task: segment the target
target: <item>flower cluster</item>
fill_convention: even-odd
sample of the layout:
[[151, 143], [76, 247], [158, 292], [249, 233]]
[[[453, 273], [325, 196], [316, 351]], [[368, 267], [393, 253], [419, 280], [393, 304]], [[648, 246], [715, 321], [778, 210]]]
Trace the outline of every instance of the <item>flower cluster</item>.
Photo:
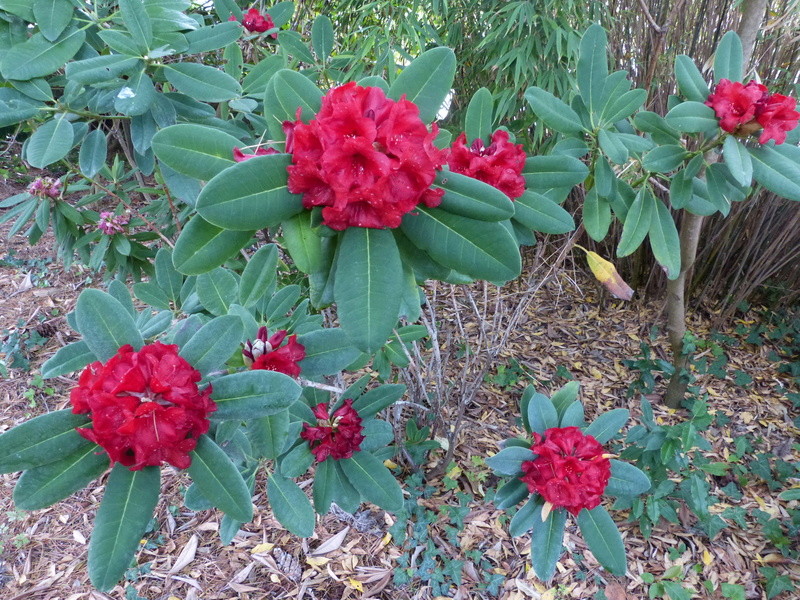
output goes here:
[[439, 130], [434, 124], [430, 132], [419, 116], [419, 107], [404, 98], [396, 101], [387, 98], [383, 90], [377, 87], [362, 87], [352, 82], [331, 90], [322, 99], [321, 110], [311, 122], [306, 124], [299, 120], [283, 123], [287, 135], [286, 150], [294, 156], [289, 171], [288, 187], [291, 192], [303, 195], [303, 206], [308, 209], [322, 205], [323, 223], [333, 229], [342, 230], [352, 226], [374, 228], [397, 228], [403, 217], [421, 202], [427, 206], [438, 206], [445, 191], [429, 189], [445, 159], [445, 153], [434, 146], [433, 141]]
[[178, 346], [154, 342], [135, 352], [129, 344], [124, 346], [104, 364], [98, 361], [87, 366], [81, 374], [77, 386], [71, 390], [70, 399], [74, 413], [90, 413], [93, 427], [77, 428], [78, 433], [87, 439], [100, 445], [108, 454], [112, 463], [118, 462], [134, 470], [167, 462], [181, 469], [188, 468], [191, 462], [189, 454], [196, 446], [197, 438], [207, 432], [210, 424], [207, 415], [217, 409], [211, 397], [211, 385], [200, 391], [196, 385], [202, 375], [178, 354]]
[[610, 478], [610, 462], [606, 456], [600, 443], [590, 435], [585, 435], [578, 427], [548, 428], [543, 436], [534, 432], [534, 443], [530, 448], [538, 458], [522, 463], [523, 476], [521, 480], [526, 483], [530, 492], [539, 494], [555, 508], [565, 508], [575, 516], [583, 509], [592, 509], [599, 505], [601, 498]]
[[104, 234], [111, 235], [118, 233], [123, 233], [125, 227], [129, 222], [130, 217], [126, 214], [116, 215], [112, 212], [108, 211], [102, 211], [97, 225], [98, 229]]
[[307, 440], [317, 462], [324, 462], [329, 456], [336, 460], [350, 458], [354, 452], [360, 451], [360, 445], [364, 439], [362, 421], [356, 410], [352, 407], [353, 399], [346, 399], [344, 404], [330, 415], [326, 404], [321, 403], [312, 409], [314, 415], [318, 420], [317, 425], [313, 426], [305, 423], [300, 434], [301, 438]]
[[55, 199], [60, 195], [62, 187], [62, 183], [60, 179], [56, 179], [48, 177], [38, 177], [28, 186], [27, 191], [29, 194], [43, 198], [50, 198]]
[[[263, 33], [275, 27], [275, 25], [271, 17], [268, 13], [261, 14], [257, 8], [251, 8], [244, 14], [241, 23], [250, 33]], [[229, 21], [239, 21], [234, 15], [230, 15]], [[273, 33], [269, 35], [275, 39], [278, 37], [277, 33]]]
[[237, 147], [233, 147], [233, 157], [235, 162], [243, 162], [249, 159], [257, 156], [277, 154], [279, 153], [276, 149], [272, 148], [257, 148], [254, 153], [243, 153], [241, 149]]
[[491, 143], [487, 148], [481, 139], [475, 139], [470, 146], [466, 146], [466, 133], [461, 133], [449, 149], [448, 158], [448, 165], [451, 171], [469, 176], [494, 186], [513, 200], [522, 195], [525, 190], [525, 180], [522, 174], [526, 156], [522, 145], [511, 143], [508, 132], [498, 129], [491, 135]]
[[785, 141], [786, 133], [796, 127], [800, 118], [800, 112], [796, 111], [796, 99], [779, 94], [770, 94], [765, 86], [754, 81], [744, 84], [721, 79], [704, 104], [713, 108], [723, 130], [729, 133], [748, 135], [763, 127], [758, 143], [764, 144], [771, 139], [780, 144]]
[[281, 346], [288, 332], [284, 330], [277, 331], [273, 336], [269, 337], [267, 328], [263, 326], [258, 329], [257, 337], [254, 341], [248, 340], [242, 352], [245, 364], [252, 370], [270, 370], [280, 372], [293, 377], [298, 377], [302, 371], [298, 363], [305, 358], [305, 347], [297, 341], [297, 335], [289, 336], [286, 345]]

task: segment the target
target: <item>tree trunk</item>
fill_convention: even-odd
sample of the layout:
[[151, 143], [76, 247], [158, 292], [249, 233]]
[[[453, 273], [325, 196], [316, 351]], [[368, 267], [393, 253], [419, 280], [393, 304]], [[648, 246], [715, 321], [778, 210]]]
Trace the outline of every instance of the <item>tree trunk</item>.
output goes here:
[[742, 12], [742, 17], [738, 27], [737, 32], [742, 41], [743, 51], [743, 62], [745, 74], [747, 74], [755, 48], [757, 35], [766, 12], [767, 0], [745, 0], [742, 4], [741, 8]]

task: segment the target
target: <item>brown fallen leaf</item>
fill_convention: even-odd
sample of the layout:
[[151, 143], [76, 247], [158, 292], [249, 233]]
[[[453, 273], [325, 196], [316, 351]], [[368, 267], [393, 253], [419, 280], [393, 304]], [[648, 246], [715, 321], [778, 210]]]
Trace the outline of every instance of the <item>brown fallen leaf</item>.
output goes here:
[[627, 600], [628, 598], [627, 594], [623, 586], [618, 583], [614, 581], [610, 581], [607, 585], [605, 589], [605, 594], [608, 600]]

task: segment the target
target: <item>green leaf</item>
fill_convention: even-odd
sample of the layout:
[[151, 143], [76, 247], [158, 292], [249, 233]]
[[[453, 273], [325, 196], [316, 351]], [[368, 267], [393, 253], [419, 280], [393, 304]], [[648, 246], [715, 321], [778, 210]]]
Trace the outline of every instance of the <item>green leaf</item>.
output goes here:
[[285, 476], [292, 478], [299, 477], [305, 474], [314, 462], [315, 458], [307, 442], [303, 440], [283, 456], [280, 461], [280, 473]]
[[193, 481], [198, 487], [203, 496], [215, 506], [237, 521], [244, 523], [252, 520], [253, 514], [251, 495], [246, 483], [236, 467], [224, 451], [207, 435], [203, 435], [198, 439], [196, 448], [191, 454], [191, 464], [187, 470]]
[[308, 274], [315, 272], [319, 269], [323, 259], [323, 254], [320, 236], [315, 231], [311, 224], [311, 211], [302, 211], [296, 215], [282, 222], [283, 239], [284, 245], [298, 269], [302, 272]]
[[665, 119], [656, 113], [648, 111], [641, 111], [635, 115], [633, 122], [635, 126], [642, 131], [652, 135], [654, 140], [660, 143], [674, 144], [680, 142], [680, 133], [667, 123]]
[[584, 131], [580, 118], [576, 112], [565, 103], [549, 92], [533, 85], [525, 91], [525, 97], [536, 115], [542, 120], [547, 127], [561, 133], [569, 134], [580, 133]]
[[573, 403], [577, 401], [580, 385], [577, 381], [570, 381], [552, 394], [549, 401], [555, 406], [560, 420], [563, 417], [567, 410]]
[[177, 90], [186, 94], [199, 101], [216, 102], [229, 100], [241, 94], [241, 86], [233, 77], [214, 67], [197, 63], [183, 62], [169, 64], [163, 69], [166, 78]]
[[173, 263], [177, 270], [186, 275], [195, 275], [209, 271], [221, 264], [246, 245], [252, 236], [253, 231], [234, 231], [222, 229], [207, 222], [199, 216], [194, 216], [183, 229], [173, 249]]
[[247, 421], [247, 432], [252, 444], [255, 458], [265, 458], [273, 461], [283, 452], [289, 438], [290, 418], [288, 410], [258, 419], [251, 419]]
[[664, 203], [655, 198], [655, 210], [652, 214], [649, 232], [650, 245], [657, 262], [665, 269], [668, 279], [673, 280], [679, 276], [681, 269], [681, 252], [679, 235], [670, 211]]
[[279, 2], [271, 6], [266, 12], [271, 16], [276, 27], [281, 27], [290, 21], [294, 13], [295, 8], [294, 6], [294, 2], [290, 1], [282, 1], [284, 2]]
[[529, 190], [543, 193], [552, 188], [568, 188], [583, 182], [589, 173], [588, 167], [580, 160], [570, 156], [560, 155], [528, 156], [522, 172]]
[[390, 406], [401, 398], [406, 390], [406, 386], [401, 384], [386, 384], [373, 389], [356, 399], [353, 404], [353, 408], [357, 411], [362, 419], [367, 419], [372, 417], [382, 410]]
[[577, 71], [577, 81], [580, 92], [586, 106], [590, 112], [599, 115], [603, 109], [600, 103], [608, 71], [607, 44], [607, 38], [605, 30], [599, 24], [593, 24], [585, 32], [580, 43]]
[[594, 437], [600, 444], [604, 444], [616, 436], [629, 419], [630, 414], [627, 409], [613, 409], [613, 410], [600, 414], [589, 426], [584, 429], [583, 433]]
[[0, 473], [6, 473], [33, 468], [53, 462], [72, 452], [86, 443], [85, 439], [76, 432], [74, 428], [86, 425], [89, 421], [86, 415], [72, 414], [70, 408], [41, 415], [7, 431], [0, 435]]
[[581, 428], [585, 426], [584, 409], [582, 403], [575, 401], [568, 406], [561, 417], [559, 423], [559, 427], [577, 427]]
[[216, 175], [202, 190], [197, 200], [196, 207], [199, 214], [208, 222], [225, 229], [241, 231], [250, 231], [275, 226], [303, 210], [301, 195], [288, 192], [286, 167], [291, 164], [291, 155], [278, 154], [276, 155], [258, 156], [236, 164]]
[[298, 336], [298, 342], [305, 347], [305, 357], [299, 364], [302, 376], [307, 379], [315, 380], [322, 376], [335, 374], [344, 369], [359, 357], [361, 352], [353, 346], [343, 330], [336, 328], [334, 329], [321, 329]]
[[80, 438], [85, 443], [76, 450], [68, 454], [60, 452], [56, 461], [27, 470], [21, 476], [14, 489], [13, 498], [17, 508], [23, 510], [36, 510], [47, 507], [69, 496], [100, 476], [109, 466], [109, 458], [97, 445]]
[[532, 432], [543, 434], [548, 428], [558, 427], [559, 418], [557, 410], [551, 400], [546, 396], [540, 393], [534, 393], [531, 397], [527, 406], [527, 418]]
[[223, 365], [238, 348], [244, 332], [242, 321], [237, 315], [224, 315], [215, 318], [207, 323], [188, 340], [181, 349], [179, 354], [196, 369], [205, 375]]
[[300, 117], [304, 122], [310, 121], [320, 109], [323, 94], [315, 84], [303, 75], [295, 71], [287, 69], [281, 69], [270, 79], [266, 87], [264, 101], [265, 117], [273, 139], [278, 140], [285, 140], [285, 135], [282, 129], [282, 122], [287, 121], [295, 121], [298, 108], [302, 109]]
[[733, 136], [727, 136], [723, 145], [723, 155], [725, 163], [734, 179], [742, 186], [748, 186], [751, 184], [753, 175], [753, 166], [751, 157], [746, 147]]
[[468, 176], [444, 170], [436, 174], [434, 185], [444, 189], [445, 193], [441, 200], [439, 207], [447, 212], [478, 220], [489, 221], [501, 221], [511, 218], [514, 214], [514, 205], [507, 195], [493, 186]]
[[150, 49], [153, 39], [153, 32], [150, 19], [146, 11], [143, 0], [119, 0], [119, 6], [123, 23], [140, 50], [145, 52]]
[[267, 492], [270, 505], [275, 516], [282, 525], [293, 534], [302, 537], [309, 537], [314, 534], [315, 522], [315, 513], [307, 496], [294, 482], [276, 473], [269, 475], [267, 483]]
[[521, 270], [521, 260], [518, 246], [515, 239], [502, 223], [495, 223], [480, 221], [452, 214], [440, 209], [417, 207], [416, 212], [405, 215], [401, 227], [402, 231], [415, 246], [425, 251], [437, 262], [469, 277], [477, 279], [484, 279], [494, 282], [504, 282], [516, 278]]
[[514, 219], [529, 229], [548, 234], [562, 234], [575, 229], [575, 224], [571, 214], [559, 205], [541, 194], [528, 190], [514, 202]]
[[486, 459], [486, 463], [496, 474], [505, 475], [518, 476], [522, 474], [521, 464], [527, 461], [534, 460], [536, 456], [529, 447], [510, 446], [501, 450], [496, 454]]
[[179, 124], [162, 129], [155, 134], [152, 140], [153, 151], [161, 162], [181, 174], [207, 181], [222, 171], [234, 165], [233, 148], [242, 145], [238, 139], [215, 128], [197, 124]]
[[34, 0], [33, 5], [33, 12], [36, 24], [37, 24], [41, 33], [48, 41], [53, 42], [57, 39], [72, 20], [73, 12], [73, 8], [68, 0]]
[[301, 388], [292, 378], [282, 373], [264, 370], [252, 370], [226, 375], [214, 380], [212, 397], [218, 409], [209, 416], [213, 420], [242, 420], [255, 419], [273, 415], [286, 410], [301, 394]]
[[318, 514], [323, 515], [329, 512], [331, 503], [335, 492], [335, 488], [338, 481], [336, 476], [334, 460], [330, 457], [324, 461], [316, 464], [313, 483], [313, 493], [314, 509]]
[[251, 257], [244, 269], [239, 284], [239, 300], [242, 305], [249, 308], [257, 304], [264, 296], [267, 290], [276, 281], [276, 275], [278, 256], [277, 246], [273, 244], [264, 245]]
[[700, 102], [694, 101], [687, 101], [677, 105], [669, 111], [665, 117], [667, 124], [679, 131], [693, 133], [702, 132], [710, 130], [718, 127], [718, 121], [713, 109]]
[[180, 292], [184, 279], [182, 275], [174, 268], [172, 260], [172, 250], [166, 247], [163, 247], [158, 250], [155, 260], [155, 269], [156, 281], [158, 285], [165, 293], [170, 300], [177, 302], [180, 300]]
[[361, 451], [354, 454], [351, 458], [338, 461], [347, 478], [364, 499], [387, 511], [394, 512], [401, 510], [403, 503], [403, 496], [401, 488], [394, 477], [382, 462], [369, 453]]
[[291, 56], [294, 60], [310, 64], [314, 62], [314, 57], [306, 43], [303, 40], [303, 36], [298, 32], [291, 30], [278, 31], [278, 43], [288, 56]]
[[494, 501], [495, 507], [499, 510], [503, 510], [516, 505], [530, 495], [529, 491], [526, 484], [518, 478], [513, 478], [498, 489], [495, 495]]
[[465, 117], [465, 131], [468, 145], [478, 138], [487, 142], [492, 132], [493, 116], [493, 99], [492, 94], [487, 88], [482, 87], [473, 94], [467, 109]]
[[601, 129], [598, 135], [598, 139], [600, 147], [604, 154], [613, 162], [617, 164], [623, 164], [627, 161], [629, 154], [628, 149], [618, 136], [618, 135], [605, 129]]
[[149, 111], [151, 107], [157, 100], [158, 95], [152, 81], [144, 69], [134, 74], [126, 81], [126, 85], [122, 87], [116, 96], [114, 102], [115, 109], [121, 113], [130, 116], [134, 116], [141, 115]]
[[616, 525], [607, 512], [601, 505], [591, 510], [583, 509], [578, 515], [577, 521], [582, 535], [588, 546], [600, 564], [611, 573], [617, 575], [624, 575], [627, 567], [624, 545]]
[[426, 51], [406, 66], [390, 87], [387, 96], [392, 99], [399, 100], [404, 94], [407, 100], [416, 104], [420, 111], [420, 118], [426, 123], [432, 122], [441, 108], [452, 87], [456, 68], [456, 58], [452, 49], [445, 47], [437, 47]]
[[615, 459], [611, 459], [611, 477], [604, 493], [616, 497], [633, 497], [647, 492], [651, 486], [648, 476], [636, 467], [628, 463], [620, 461]]
[[794, 592], [796, 588], [791, 578], [785, 575], [778, 575], [777, 569], [770, 567], [760, 567], [759, 570], [766, 579], [765, 588], [768, 600], [770, 600], [785, 591]]
[[81, 145], [79, 153], [79, 164], [81, 173], [86, 177], [90, 178], [97, 174], [105, 164], [107, 156], [107, 137], [101, 129], [95, 129], [88, 134]]
[[311, 33], [312, 44], [316, 55], [321, 62], [325, 62], [331, 54], [334, 46], [334, 32], [332, 23], [329, 17], [322, 15], [318, 15], [314, 20]]
[[692, 59], [686, 55], [678, 55], [675, 60], [674, 69], [679, 90], [688, 100], [698, 102], [705, 102], [708, 98], [710, 91], [705, 80]]
[[537, 551], [531, 553], [532, 566], [537, 576], [544, 581], [550, 581], [555, 573], [556, 564], [563, 550], [563, 536], [568, 512], [564, 509], [556, 509], [551, 511], [546, 520], [542, 521], [542, 512], [543, 504], [539, 504], [532, 515], [533, 528], [531, 534], [531, 545]]
[[687, 177], [685, 170], [681, 170], [674, 174], [671, 180], [669, 197], [672, 208], [678, 210], [683, 208], [691, 201], [693, 193], [693, 177]]
[[673, 171], [679, 167], [687, 156], [687, 153], [684, 147], [679, 145], [659, 145], [645, 154], [642, 160], [642, 167], [647, 170], [653, 172], [665, 173]]
[[637, 193], [633, 203], [629, 209], [623, 226], [623, 230], [617, 250], [617, 256], [624, 257], [634, 252], [648, 234], [656, 201], [650, 189], [646, 186], [642, 186]]
[[598, 195], [596, 188], [593, 188], [585, 195], [582, 215], [584, 226], [588, 235], [595, 241], [602, 241], [606, 236], [612, 220], [611, 210], [609, 202]]
[[69, 344], [61, 348], [49, 359], [41, 366], [41, 376], [46, 379], [62, 375], [68, 374], [83, 368], [91, 362], [96, 360], [95, 356], [84, 341], [77, 341]]
[[629, 117], [642, 106], [647, 97], [647, 92], [643, 89], [636, 89], [625, 92], [618, 98], [612, 100], [603, 110], [601, 121], [602, 124], [611, 125]]
[[213, 315], [217, 316], [227, 314], [230, 305], [238, 300], [238, 284], [236, 278], [230, 270], [219, 267], [213, 270], [198, 276], [195, 288], [199, 299], [204, 308]]
[[227, 22], [227, 21], [203, 27], [184, 33], [189, 46], [185, 50], [185, 54], [197, 54], [217, 50], [237, 41], [242, 36], [242, 31], [241, 24], [237, 22]]
[[402, 294], [402, 266], [398, 249], [391, 231], [356, 227], [350, 227], [343, 233], [338, 250], [342, 256], [347, 256], [349, 260], [340, 262], [337, 267], [334, 291], [340, 324], [357, 349], [373, 354], [386, 342], [397, 322]]
[[85, 289], [78, 298], [76, 309], [76, 321], [78, 329], [83, 336], [88, 347], [100, 361], [106, 361], [116, 354], [123, 345], [130, 344], [134, 350], [139, 350], [144, 342], [131, 315], [121, 303], [109, 294], [96, 289]]
[[130, 564], [153, 513], [159, 497], [160, 489], [160, 469], [151, 465], [135, 472], [118, 463], [113, 469], [107, 483], [103, 499], [97, 512], [89, 546], [88, 567], [90, 578], [94, 586], [104, 592], [110, 591], [121, 578]]
[[537, 516], [541, 523], [540, 513], [542, 501], [541, 496], [537, 495], [532, 495], [528, 500], [516, 513], [513, 517], [509, 525], [509, 532], [512, 537], [517, 537], [523, 535], [535, 527]]
[[43, 168], [65, 157], [72, 147], [74, 138], [72, 124], [62, 115], [49, 120], [37, 129], [29, 139], [26, 146], [26, 158], [31, 165], [38, 168]]
[[743, 50], [741, 40], [735, 31], [728, 31], [722, 38], [716, 50], [714, 58], [714, 73], [715, 83], [724, 78], [734, 82], [741, 82], [743, 74]]
[[164, 310], [170, 310], [171, 308], [169, 299], [161, 288], [153, 282], [141, 282], [133, 284], [133, 292], [137, 299], [152, 307]]
[[86, 35], [83, 29], [71, 29], [64, 33], [59, 41], [55, 43], [48, 42], [41, 33], [33, 34], [27, 41], [16, 45], [4, 51], [0, 63], [0, 74], [7, 80], [27, 80], [48, 75], [63, 67], [78, 51], [84, 43]]
[[262, 96], [265, 92], [268, 81], [278, 71], [286, 66], [284, 57], [279, 54], [275, 54], [264, 58], [253, 67], [244, 78], [242, 82], [242, 86], [245, 93], [249, 94]]
[[783, 197], [791, 200], [800, 201], [800, 165], [768, 146], [763, 146], [749, 151], [752, 158], [753, 176], [758, 183], [767, 189]]
[[71, 62], [66, 65], [65, 74], [69, 80], [85, 85], [103, 83], [114, 79], [123, 74], [135, 71], [142, 71], [143, 63], [141, 59], [125, 55], [112, 54], [96, 56], [78, 61]]

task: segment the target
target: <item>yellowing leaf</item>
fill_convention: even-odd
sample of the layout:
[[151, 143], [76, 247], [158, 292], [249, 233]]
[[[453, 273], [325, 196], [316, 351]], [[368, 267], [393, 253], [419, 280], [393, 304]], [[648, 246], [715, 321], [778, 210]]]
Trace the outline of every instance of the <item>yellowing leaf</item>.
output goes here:
[[711, 565], [714, 559], [710, 552], [706, 549], [703, 552], [702, 556], [702, 560], [703, 564], [707, 566]]
[[605, 286], [611, 294], [617, 298], [624, 300], [630, 300], [634, 292], [621, 277], [612, 262], [606, 260], [596, 253], [588, 250], [586, 253], [589, 266], [592, 272], [599, 282]]
[[351, 578], [348, 578], [348, 582], [350, 586], [351, 587], [356, 590], [360, 593], [363, 593], [363, 584], [359, 581], [355, 579]]
[[274, 547], [274, 543], [262, 543], [257, 545], [252, 549], [250, 550], [251, 554], [258, 554], [267, 552], [271, 551]]
[[306, 562], [313, 567], [319, 567], [324, 566], [331, 560], [326, 557], [307, 557]]
[[390, 469], [394, 469], [398, 467], [398, 465], [392, 461], [388, 459], [383, 462], [384, 466]]

